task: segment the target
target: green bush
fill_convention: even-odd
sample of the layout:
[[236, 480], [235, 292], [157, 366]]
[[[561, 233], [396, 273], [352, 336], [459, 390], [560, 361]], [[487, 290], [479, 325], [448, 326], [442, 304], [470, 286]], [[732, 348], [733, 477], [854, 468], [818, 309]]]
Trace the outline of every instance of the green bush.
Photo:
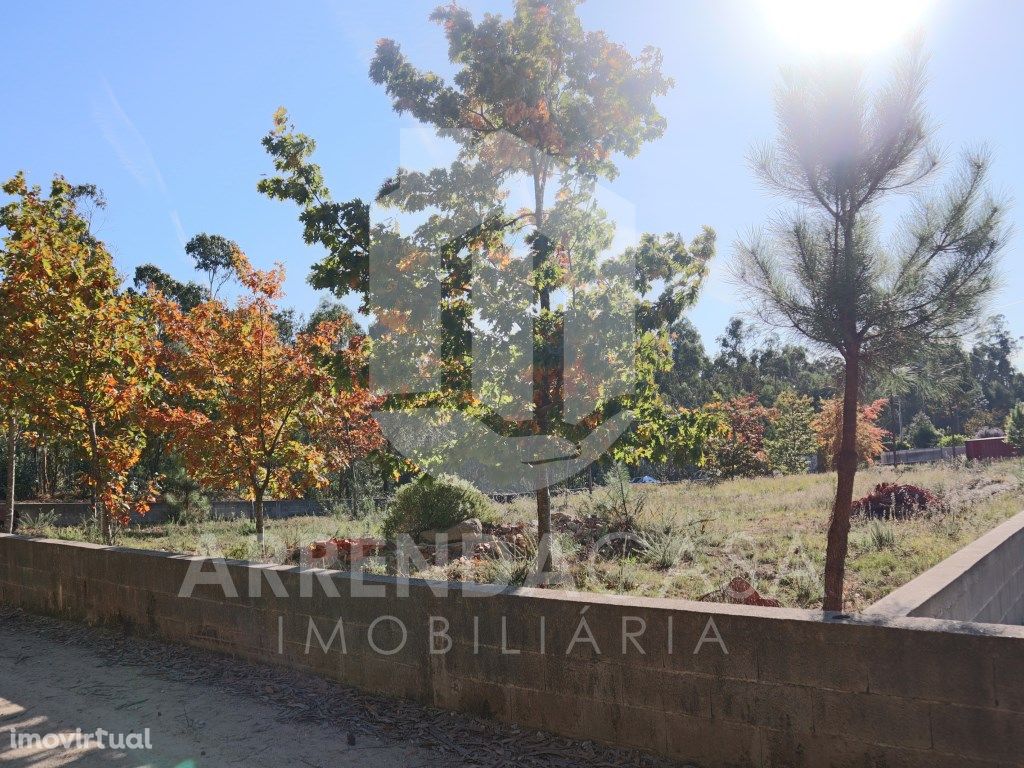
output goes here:
[[451, 475], [440, 475], [436, 478], [425, 474], [397, 490], [388, 508], [382, 527], [385, 538], [392, 538], [400, 534], [417, 535], [425, 531], [443, 531], [469, 518], [478, 518], [484, 522], [497, 522], [497, 513], [489, 498], [465, 480]]
[[913, 419], [908, 427], [906, 436], [914, 447], [919, 449], [936, 447], [939, 444], [942, 434], [935, 426], [931, 419], [923, 412], [919, 412]]
[[1005, 424], [1006, 441], [1020, 449], [1024, 449], [1024, 403], [1017, 403], [1007, 417]]
[[939, 447], [950, 447], [963, 446], [967, 440], [967, 436], [962, 434], [950, 434], [948, 435], [943, 435], [939, 441]]

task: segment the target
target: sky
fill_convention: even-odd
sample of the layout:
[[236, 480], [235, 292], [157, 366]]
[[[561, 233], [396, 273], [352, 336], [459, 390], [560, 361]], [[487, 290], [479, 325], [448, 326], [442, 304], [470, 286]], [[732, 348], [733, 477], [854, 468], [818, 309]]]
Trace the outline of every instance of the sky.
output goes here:
[[[102, 187], [109, 205], [93, 222], [126, 277], [141, 263], [153, 262], [181, 280], [194, 278], [183, 244], [197, 232], [219, 233], [236, 241], [258, 267], [282, 262], [288, 271], [286, 303], [307, 314], [322, 297], [305, 282], [310, 266], [324, 251], [303, 244], [295, 205], [267, 199], [256, 192], [257, 181], [273, 169], [260, 144], [277, 106], [287, 107], [298, 129], [317, 138], [319, 161], [335, 199], [370, 198], [397, 165], [428, 160], [436, 147], [411, 118], [396, 116], [384, 91], [369, 80], [366, 70], [378, 38], [392, 37], [418, 67], [447, 71], [443, 34], [427, 19], [437, 0], [266, 2], [67, 2], [7, 3], [2, 7], [0, 177], [24, 170], [32, 183], [45, 185], [54, 173]], [[1011, 0], [865, 0], [847, 3], [807, 0], [590, 0], [579, 10], [586, 26], [603, 30], [636, 53], [649, 44], [664, 51], [664, 70], [677, 85], [658, 105], [669, 123], [665, 136], [619, 164], [620, 174], [604, 191], [625, 231], [680, 232], [689, 239], [707, 224], [718, 232], [718, 255], [692, 318], [710, 348], [730, 317], [749, 309], [727, 276], [737, 241], [788, 206], [761, 188], [746, 162], [750, 148], [774, 136], [773, 91], [783, 69], [840, 51], [855, 51], [872, 73], [891, 63], [903, 32], [919, 28], [931, 58], [927, 99], [938, 145], [954, 160], [961, 148], [986, 144], [994, 153], [992, 188], [1012, 201], [1024, 182], [1024, 82], [1019, 33], [1024, 27], [1024, 3]], [[1014, 335], [1024, 335], [1023, 242], [1018, 228], [1004, 253], [1002, 288], [988, 309], [1005, 315]], [[462, 3], [476, 13], [511, 11], [511, 0]]]

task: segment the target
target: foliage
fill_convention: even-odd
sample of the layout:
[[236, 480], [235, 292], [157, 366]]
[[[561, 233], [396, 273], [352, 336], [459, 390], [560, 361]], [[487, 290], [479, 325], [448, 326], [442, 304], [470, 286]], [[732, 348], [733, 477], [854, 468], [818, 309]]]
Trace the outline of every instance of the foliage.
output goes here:
[[[284, 276], [281, 267], [268, 272], [253, 269], [240, 251], [235, 251], [233, 268], [246, 292], [231, 309], [218, 299], [205, 302], [186, 314], [175, 302], [155, 295], [154, 302], [171, 343], [165, 344], [162, 364], [168, 373], [167, 391], [171, 399], [160, 407], [161, 421], [190, 474], [212, 489], [242, 493], [254, 502], [257, 536], [263, 536], [263, 499], [269, 497], [292, 497], [308, 489], [326, 486], [330, 472], [337, 472], [383, 443], [370, 411], [373, 401], [368, 392], [357, 384], [346, 390], [337, 389], [328, 364], [339, 352], [335, 343], [341, 328], [337, 322], [325, 322], [291, 342], [281, 339], [274, 315]], [[355, 366], [359, 359], [359, 339], [353, 339], [344, 353]]]
[[216, 297], [222, 287], [233, 275], [235, 264], [235, 254], [239, 247], [233, 242], [219, 235], [211, 235], [204, 233], [192, 237], [185, 246], [186, 253], [192, 257], [197, 271], [205, 273], [208, 279], [207, 293], [211, 297]]
[[914, 448], [931, 448], [939, 445], [942, 435], [927, 414], [919, 412], [912, 420], [907, 430], [907, 438]]
[[144, 428], [157, 378], [156, 366], [157, 344], [155, 327], [140, 296], [119, 293], [120, 281], [109, 252], [91, 233], [78, 208], [82, 190], [55, 176], [48, 199], [35, 187], [29, 187], [20, 173], [4, 185], [3, 190], [16, 199], [2, 208], [0, 219], [8, 234], [4, 242], [0, 307], [16, 307], [23, 320], [7, 332], [7, 342], [18, 345], [19, 383], [32, 420], [40, 429], [68, 440], [85, 456], [89, 467], [83, 482], [94, 498], [99, 526], [105, 541], [112, 540], [115, 524], [126, 524], [132, 513], [145, 511], [153, 494], [152, 483], [134, 484], [129, 473], [139, 460], [145, 441]]
[[938, 502], [937, 497], [929, 490], [912, 484], [880, 483], [868, 494], [854, 503], [854, 511], [869, 517], [904, 518], [926, 510]]
[[604, 482], [586, 502], [586, 511], [600, 520], [606, 533], [632, 533], [638, 530], [646, 514], [650, 493], [646, 487], [632, 483], [628, 469], [624, 464], [616, 463], [607, 474]]
[[206, 519], [211, 509], [211, 503], [201, 483], [193, 477], [181, 466], [175, 466], [162, 480], [163, 501], [169, 508], [169, 518], [174, 522], [185, 524], [199, 523]]
[[770, 425], [777, 416], [775, 410], [761, 405], [754, 394], [711, 403], [706, 407], [709, 412], [719, 417], [726, 428], [711, 437], [708, 441], [706, 450], [708, 466], [720, 472], [723, 477], [752, 477], [771, 473], [771, 464], [766, 447], [766, 436]]
[[674, 515], [666, 514], [657, 520], [643, 525], [638, 536], [645, 561], [657, 569], [665, 570], [675, 567], [686, 557], [693, 545], [689, 526], [678, 520]]
[[782, 474], [788, 474], [806, 472], [808, 468], [808, 456], [815, 454], [818, 447], [816, 434], [813, 427], [815, 415], [811, 398], [805, 395], [800, 395], [792, 390], [783, 390], [776, 399], [773, 408], [774, 418], [769, 427], [765, 443], [771, 469]]
[[1020, 449], [1024, 450], [1024, 402], [1018, 402], [1011, 410], [1006, 419], [1005, 426], [1006, 441]]
[[407, 534], [414, 537], [426, 531], [437, 531], [442, 532], [467, 519], [477, 518], [485, 522], [494, 522], [498, 517], [491, 501], [470, 483], [456, 476], [440, 475], [436, 478], [424, 473], [413, 481], [398, 488], [388, 508], [383, 525], [383, 532], [386, 538], [393, 538], [399, 534]]
[[876, 550], [884, 550], [894, 547], [896, 543], [896, 536], [892, 527], [878, 520], [873, 520], [868, 529], [868, 539], [872, 548]]
[[966, 153], [961, 171], [940, 195], [915, 207], [893, 244], [882, 245], [879, 209], [895, 193], [921, 184], [940, 164], [930, 148], [923, 100], [925, 76], [924, 58], [916, 50], [895, 68], [889, 84], [870, 97], [862, 70], [855, 66], [808, 67], [785, 80], [777, 95], [779, 141], [757, 153], [753, 162], [767, 186], [801, 206], [769, 236], [757, 235], [743, 245], [737, 274], [767, 320], [795, 332], [844, 361], [841, 439], [827, 454], [837, 468], [837, 490], [832, 509], [825, 577], [825, 610], [841, 611], [850, 514], [857, 467], [857, 404], [865, 372], [894, 369], [909, 360], [923, 359], [976, 323], [983, 302], [994, 289], [998, 256], [1007, 239], [1004, 210], [984, 189], [990, 158], [983, 152]]
[[177, 280], [153, 264], [144, 264], [137, 267], [134, 274], [133, 283], [135, 290], [143, 293], [154, 290], [175, 301], [180, 305], [183, 311], [187, 312], [210, 297], [208, 289], [193, 281], [183, 283]]
[[[858, 406], [856, 444], [856, 454], [859, 462], [870, 465], [884, 451], [884, 440], [889, 433], [876, 424], [887, 404], [887, 400], [879, 399], [870, 404]], [[842, 398], [833, 398], [822, 403], [821, 410], [812, 423], [817, 436], [818, 445], [828, 467], [833, 469], [841, 438], [841, 426], [843, 407]]]
[[960, 434], [943, 434], [940, 438], [938, 443], [939, 447], [954, 447], [963, 446], [968, 438], [966, 435]]
[[[668, 328], [695, 299], [714, 248], [714, 234], [706, 230], [688, 245], [679, 234], [643, 235], [634, 249], [602, 263], [597, 256], [612, 244], [613, 228], [595, 202], [595, 182], [617, 174], [614, 158], [631, 157], [666, 129], [655, 102], [672, 84], [661, 72], [661, 53], [649, 47], [636, 57], [602, 33], [584, 31], [573, 0], [521, 0], [510, 19], [490, 13], [478, 22], [457, 5], [441, 6], [430, 18], [443, 27], [454, 75], [451, 79], [414, 67], [393, 40], [380, 40], [370, 68], [370, 79], [383, 86], [398, 113], [407, 113], [459, 148], [451, 165], [422, 173], [401, 169], [381, 186], [376, 203], [401, 215], [420, 215], [422, 222], [406, 235], [387, 222], [370, 225], [368, 205], [359, 198], [343, 204], [332, 200], [319, 167], [310, 162], [316, 143], [293, 129], [282, 109], [275, 116], [275, 129], [262, 141], [278, 173], [258, 185], [266, 196], [298, 203], [306, 242], [323, 244], [329, 254], [311, 270], [310, 283], [343, 297], [353, 292], [361, 297], [360, 311], [376, 319], [371, 331], [377, 356], [414, 363], [410, 376], [400, 378], [417, 397], [389, 399], [388, 408], [437, 408], [442, 424], [455, 411], [484, 422], [499, 438], [548, 438], [546, 446], [579, 445], [600, 426], [630, 410], [635, 426], [615, 450], [624, 460], [687, 454], [699, 459], [699, 440], [712, 424], [700, 415], [679, 411], [663, 403], [654, 376], [671, 365]], [[632, 323], [608, 323], [609, 309], [627, 306], [626, 297], [636, 303], [636, 366], [623, 381], [595, 383], [565, 361], [565, 340], [570, 321], [585, 338], [574, 339], [576, 349], [600, 342], [606, 326], [630, 327]], [[413, 303], [380, 302], [369, 289], [369, 254], [394, 263], [394, 284], [416, 287]], [[525, 178], [533, 190], [531, 205], [519, 211], [506, 211], [508, 187]], [[549, 533], [550, 495], [539, 477], [536, 504], [541, 537]], [[566, 392], [594, 392], [588, 413], [567, 418]], [[416, 461], [428, 468], [439, 450], [433, 442]], [[620, 358], [626, 350], [615, 347], [609, 357]], [[490, 287], [490, 301], [477, 302]]]

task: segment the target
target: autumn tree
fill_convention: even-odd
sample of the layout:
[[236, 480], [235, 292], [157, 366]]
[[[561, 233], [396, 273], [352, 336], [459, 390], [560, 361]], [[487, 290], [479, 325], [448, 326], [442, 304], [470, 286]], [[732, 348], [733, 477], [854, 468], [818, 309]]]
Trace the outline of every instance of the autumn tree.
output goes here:
[[752, 477], [769, 474], [771, 470], [769, 455], [766, 448], [766, 437], [769, 427], [776, 417], [775, 410], [760, 405], [756, 395], [751, 394], [724, 401], [713, 401], [706, 406], [709, 412], [719, 418], [724, 428], [710, 438], [706, 447], [708, 464], [724, 477]]
[[754, 165], [763, 182], [804, 206], [767, 236], [756, 236], [741, 246], [737, 275], [757, 304], [764, 319], [796, 333], [841, 358], [844, 373], [841, 441], [836, 456], [837, 488], [830, 519], [826, 553], [824, 610], [841, 611], [852, 498], [858, 461], [857, 438], [858, 399], [865, 370], [897, 366], [909, 360], [927, 358], [935, 345], [959, 337], [978, 317], [980, 304], [992, 291], [998, 254], [1006, 240], [1002, 208], [984, 192], [989, 158], [982, 152], [967, 153], [962, 169], [940, 196], [919, 201], [893, 242], [882, 244], [880, 222], [883, 203], [931, 177], [939, 164], [928, 145], [929, 130], [923, 104], [925, 73], [922, 57], [913, 53], [897, 66], [889, 84], [872, 97], [866, 92], [861, 71], [843, 66], [819, 67], [788, 76], [777, 95], [779, 140], [754, 154]]
[[[385, 88], [397, 113], [407, 113], [459, 147], [458, 158], [448, 167], [421, 173], [401, 169], [383, 184], [376, 202], [397, 212], [423, 214], [426, 220], [407, 237], [381, 223], [370, 224], [367, 205], [358, 199], [342, 205], [331, 200], [320, 169], [309, 161], [315, 142], [291, 128], [282, 112], [264, 142], [279, 175], [259, 183], [263, 193], [301, 205], [305, 240], [326, 245], [329, 255], [312, 269], [311, 282], [338, 294], [362, 293], [364, 312], [375, 314], [383, 341], [408, 351], [393, 358], [427, 362], [447, 393], [424, 402], [473, 410], [495, 431], [533, 447], [529, 459], [538, 465], [561, 454], [580, 452], [579, 438], [628, 408], [672, 426], [674, 448], [693, 443], [706, 422], [662, 403], [652, 373], [671, 364], [667, 328], [694, 299], [714, 247], [709, 230], [688, 244], [678, 235], [648, 236], [616, 263], [601, 267], [596, 256], [610, 243], [611, 224], [593, 201], [596, 181], [615, 177], [617, 156], [631, 157], [664, 132], [665, 122], [654, 103], [672, 84], [661, 72], [661, 53], [649, 47], [636, 57], [602, 33], [584, 31], [573, 0], [520, 0], [511, 18], [489, 15], [479, 22], [455, 4], [438, 8], [430, 18], [443, 27], [456, 74], [449, 80], [414, 66], [393, 40], [381, 40], [369, 70], [371, 79]], [[567, 413], [566, 389], [577, 393], [594, 382], [566, 380], [567, 325], [597, 334], [601, 324], [584, 322], [583, 313], [614, 305], [625, 294], [640, 300], [636, 321], [640, 388], [633, 395], [606, 398], [589, 419]], [[369, 276], [370, 254], [392, 254], [396, 277], [425, 291], [436, 288], [436, 301], [414, 308], [374, 305]], [[550, 531], [550, 496], [545, 482], [535, 492], [539, 532], [545, 542]], [[507, 186], [521, 178], [529, 188], [529, 203], [520, 210], [506, 210]], [[437, 308], [441, 335], [428, 339], [421, 317]], [[620, 447], [626, 453], [643, 448], [635, 438], [650, 425], [642, 420]], [[492, 306], [479, 305], [481, 272], [489, 281]], [[637, 264], [635, 275], [615, 271], [631, 259]], [[523, 382], [528, 386], [525, 409], [519, 409]], [[550, 563], [542, 549], [540, 571], [547, 571]], [[484, 323], [475, 323], [474, 309], [485, 313]], [[517, 253], [514, 242], [525, 243], [527, 254]], [[628, 286], [628, 291], [608, 291], [609, 285]], [[486, 381], [472, 378], [487, 368]]]
[[120, 292], [120, 279], [107, 248], [91, 234], [79, 206], [83, 188], [73, 186], [60, 177], [54, 179], [48, 199], [19, 174], [4, 186], [4, 192], [17, 198], [3, 209], [3, 222], [11, 235], [5, 240], [3, 306], [16, 305], [23, 321], [10, 339], [19, 350], [17, 364], [22, 406], [40, 429], [70, 441], [85, 456], [88, 470], [84, 481], [92, 496], [97, 522], [104, 540], [111, 541], [117, 524], [126, 523], [133, 512], [146, 510], [152, 488], [131, 488], [129, 472], [139, 459], [145, 440], [143, 426], [157, 378], [155, 367], [157, 344], [155, 330], [140, 296]]
[[369, 412], [373, 402], [365, 389], [355, 383], [340, 389], [330, 367], [339, 353], [345, 355], [353, 368], [358, 366], [360, 337], [353, 338], [343, 350], [337, 347], [343, 321], [326, 321], [298, 335], [294, 341], [282, 340], [275, 315], [284, 277], [281, 267], [268, 271], [255, 270], [237, 249], [232, 255], [232, 269], [246, 293], [231, 308], [218, 299], [209, 299], [186, 313], [176, 302], [155, 294], [153, 298], [168, 338], [160, 364], [167, 369], [167, 390], [174, 403], [162, 405], [160, 419], [190, 475], [214, 490], [242, 493], [252, 501], [258, 540], [262, 546], [264, 533], [264, 500], [270, 497], [288, 497], [329, 484], [329, 473], [341, 471], [352, 461], [381, 446], [382, 438]]
[[[871, 403], [858, 406], [856, 442], [855, 441], [857, 463], [872, 464], [884, 450], [884, 441], [889, 433], [877, 423], [889, 402], [885, 399], [880, 399]], [[843, 439], [843, 399], [838, 397], [823, 401], [821, 410], [812, 423], [825, 465], [830, 469], [835, 469], [838, 463]]]

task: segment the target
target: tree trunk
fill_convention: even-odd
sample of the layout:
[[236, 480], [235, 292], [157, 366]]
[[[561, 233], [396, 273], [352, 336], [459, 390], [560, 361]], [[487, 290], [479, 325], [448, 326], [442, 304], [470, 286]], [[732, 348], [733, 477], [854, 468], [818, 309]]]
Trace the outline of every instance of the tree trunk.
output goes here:
[[97, 426], [95, 419], [91, 419], [89, 423], [89, 434], [91, 454], [89, 458], [91, 475], [93, 480], [92, 495], [92, 501], [94, 510], [100, 530], [101, 536], [104, 542], [109, 545], [113, 543], [113, 536], [109, 511], [102, 502], [101, 483], [98, 454], [99, 450]]
[[837, 486], [828, 532], [824, 582], [825, 592], [823, 607], [825, 611], [841, 612], [843, 608], [843, 597], [845, 570], [854, 486], [858, 464], [857, 447], [858, 396], [859, 392], [859, 350], [853, 345], [846, 355], [841, 437], [840, 449], [836, 458]]
[[256, 528], [257, 542], [259, 549], [262, 550], [264, 543], [264, 529], [265, 531], [263, 502], [264, 492], [262, 486], [255, 490], [253, 506]]
[[16, 468], [17, 426], [16, 418], [12, 415], [8, 417], [7, 432], [7, 475], [6, 479], [7, 485], [6, 511], [7, 517], [7, 532], [13, 534], [15, 530], [15, 490]]
[[48, 446], [45, 441], [41, 447], [41, 478], [40, 493], [43, 498], [50, 498], [49, 468], [48, 453]]
[[539, 574], [546, 574], [552, 571], [551, 537], [550, 493], [549, 488], [546, 486], [536, 491], [536, 503], [538, 522], [538, 558], [537, 569]]

